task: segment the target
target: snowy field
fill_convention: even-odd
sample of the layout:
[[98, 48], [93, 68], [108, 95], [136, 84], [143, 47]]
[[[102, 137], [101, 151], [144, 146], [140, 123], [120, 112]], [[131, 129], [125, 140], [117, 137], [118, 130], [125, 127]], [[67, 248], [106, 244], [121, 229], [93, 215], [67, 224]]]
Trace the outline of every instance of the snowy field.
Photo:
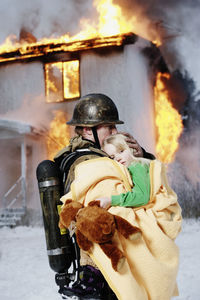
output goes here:
[[[46, 252], [46, 245], [44, 233], [44, 229], [39, 227], [35, 228], [31, 227], [18, 227], [13, 229], [7, 228], [0, 228], [0, 299], [5, 300], [56, 300], [61, 298], [57, 292], [57, 287], [54, 281], [55, 273], [50, 269]], [[200, 300], [200, 220], [184, 220], [182, 231], [176, 241], [180, 249], [180, 266], [178, 278], [178, 283], [180, 296], [173, 299], [177, 300]]]

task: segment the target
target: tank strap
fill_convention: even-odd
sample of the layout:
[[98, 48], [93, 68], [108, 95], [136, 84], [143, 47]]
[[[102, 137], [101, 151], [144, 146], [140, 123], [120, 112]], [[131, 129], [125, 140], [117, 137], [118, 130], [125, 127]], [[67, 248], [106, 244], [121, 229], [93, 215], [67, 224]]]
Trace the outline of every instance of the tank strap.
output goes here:
[[[75, 151], [71, 153], [64, 153], [64, 157], [61, 160], [57, 161], [59, 160], [56, 161], [59, 166], [62, 175], [63, 185], [63, 193], [67, 193], [69, 191], [71, 183], [69, 179], [67, 183], [67, 179], [68, 175], [70, 169], [72, 165], [76, 160], [82, 156], [87, 155], [93, 155], [102, 157], [105, 156], [103, 153], [98, 153], [100, 152], [93, 151], [87, 148], [83, 148], [85, 149], [78, 149]], [[79, 280], [80, 268], [80, 250], [76, 241], [75, 233], [71, 238], [72, 243], [73, 247], [73, 257], [72, 262], [74, 278], [73, 280], [74, 284], [75, 284], [79, 283], [80, 279]]]
[[[104, 156], [103, 152], [102, 154], [98, 152], [93, 151], [87, 148], [83, 148], [85, 149], [78, 149], [75, 151], [71, 153], [70, 153], [63, 158], [60, 164], [60, 168], [61, 172], [63, 175], [63, 186], [65, 186], [65, 185], [70, 168], [75, 161], [80, 157], [86, 155], [94, 155], [102, 157]], [[67, 191], [65, 187], [65, 194], [68, 190], [69, 188], [68, 186]]]

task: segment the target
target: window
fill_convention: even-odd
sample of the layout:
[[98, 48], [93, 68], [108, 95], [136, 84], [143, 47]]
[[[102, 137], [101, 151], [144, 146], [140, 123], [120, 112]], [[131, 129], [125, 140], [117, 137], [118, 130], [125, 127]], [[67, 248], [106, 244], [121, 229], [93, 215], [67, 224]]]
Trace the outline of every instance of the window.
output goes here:
[[80, 97], [79, 77], [79, 60], [73, 60], [71, 61], [48, 63], [45, 64], [45, 82], [46, 96], [46, 100], [48, 103], [55, 102], [62, 102], [66, 100]]

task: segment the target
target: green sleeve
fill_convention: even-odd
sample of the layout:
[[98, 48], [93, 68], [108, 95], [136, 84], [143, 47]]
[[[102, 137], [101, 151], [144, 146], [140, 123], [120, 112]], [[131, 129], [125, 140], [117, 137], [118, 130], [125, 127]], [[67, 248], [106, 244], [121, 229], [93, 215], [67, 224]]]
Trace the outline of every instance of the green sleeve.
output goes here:
[[134, 207], [138, 207], [147, 204], [149, 200], [150, 194], [150, 185], [149, 166], [146, 164], [142, 164], [139, 162], [138, 162], [131, 164], [128, 168], [129, 172], [130, 172], [133, 182], [133, 186], [132, 190], [126, 193], [123, 193], [119, 195], [112, 195], [111, 198], [111, 205], [113, 206]]

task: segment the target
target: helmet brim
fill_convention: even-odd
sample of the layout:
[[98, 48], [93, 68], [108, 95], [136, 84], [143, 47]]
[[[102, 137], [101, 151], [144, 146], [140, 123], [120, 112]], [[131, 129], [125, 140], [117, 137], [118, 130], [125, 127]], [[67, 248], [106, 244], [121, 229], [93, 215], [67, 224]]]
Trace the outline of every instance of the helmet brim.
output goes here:
[[124, 122], [120, 120], [114, 121], [113, 122], [109, 121], [105, 121], [99, 122], [100, 121], [94, 122], [96, 121], [91, 121], [91, 123], [89, 122], [76, 122], [73, 120], [70, 121], [65, 124], [67, 124], [73, 126], [89, 127], [94, 127], [96, 126], [105, 124], [106, 126], [106, 124], [115, 125], [124, 124]]

